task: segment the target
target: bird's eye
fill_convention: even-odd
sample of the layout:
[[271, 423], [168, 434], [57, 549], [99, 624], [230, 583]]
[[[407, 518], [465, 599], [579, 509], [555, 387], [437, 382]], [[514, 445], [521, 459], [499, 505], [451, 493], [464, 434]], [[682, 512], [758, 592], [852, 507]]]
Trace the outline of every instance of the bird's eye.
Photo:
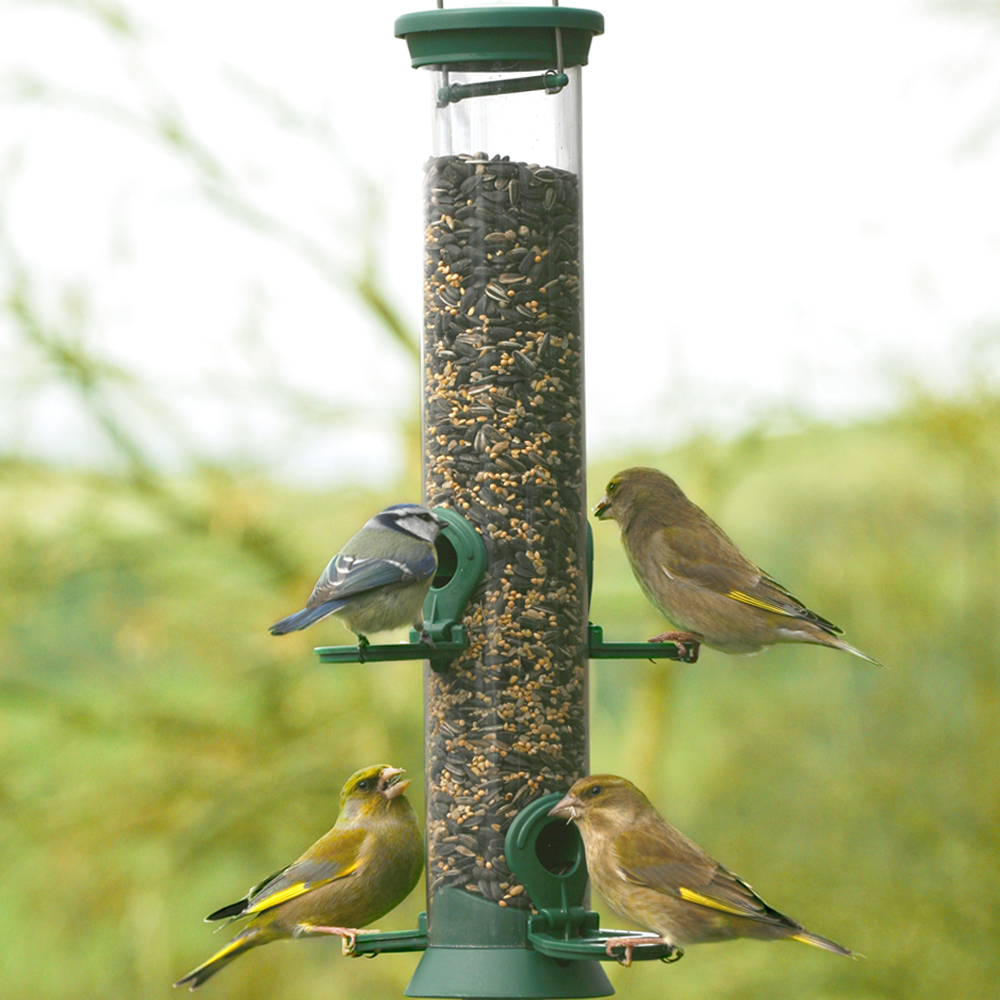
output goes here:
[[612, 481], [607, 484], [606, 493], [610, 496], [614, 492], [617, 487], [618, 483], [614, 481]]
[[371, 789], [372, 783], [370, 779], [364, 779], [359, 781], [357, 785], [357, 789], [361, 791], [367, 791]]
[[592, 797], [595, 797], [601, 794], [602, 790], [602, 786], [596, 785], [590, 787], [586, 793]]

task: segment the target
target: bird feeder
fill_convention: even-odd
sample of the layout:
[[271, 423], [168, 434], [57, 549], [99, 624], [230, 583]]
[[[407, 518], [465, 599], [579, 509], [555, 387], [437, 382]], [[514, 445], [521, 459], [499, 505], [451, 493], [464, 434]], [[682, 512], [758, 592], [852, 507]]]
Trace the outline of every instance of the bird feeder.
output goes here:
[[[525, 6], [430, 10], [401, 16], [394, 26], [427, 84], [432, 135], [424, 166], [424, 311], [422, 357], [423, 500], [449, 521], [438, 541], [439, 569], [423, 611], [433, 648], [412, 633], [409, 646], [332, 647], [316, 651], [326, 662], [423, 658], [425, 665], [427, 908], [416, 931], [360, 934], [356, 952], [425, 951], [405, 995], [429, 997], [596, 997], [614, 993], [601, 967], [605, 938], [628, 932], [599, 930], [597, 914], [587, 910], [585, 856], [577, 828], [548, 816], [548, 810], [588, 769], [588, 662], [591, 657], [684, 657], [674, 643], [607, 644], [588, 618], [592, 551], [586, 507], [581, 222], [581, 76], [593, 36], [603, 32], [603, 15], [589, 10]], [[634, 960], [668, 957], [666, 946], [639, 945]]]

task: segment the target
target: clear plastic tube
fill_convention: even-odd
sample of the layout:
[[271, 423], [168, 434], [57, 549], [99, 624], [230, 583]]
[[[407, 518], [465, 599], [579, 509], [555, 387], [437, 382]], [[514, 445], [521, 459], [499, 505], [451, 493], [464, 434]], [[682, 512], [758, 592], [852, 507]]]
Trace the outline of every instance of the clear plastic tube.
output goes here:
[[504, 835], [516, 812], [542, 793], [563, 792], [587, 771], [587, 605], [580, 156], [580, 68], [567, 67], [568, 84], [557, 94], [533, 91], [461, 97], [468, 85], [505, 83], [541, 73], [492, 65], [464, 71], [429, 68], [434, 106], [432, 156], [426, 167], [423, 392], [425, 501], [447, 505], [466, 516], [484, 538], [488, 556], [486, 575], [462, 618], [471, 646], [442, 673], [426, 673], [428, 888], [433, 935], [433, 897], [445, 887], [463, 890], [509, 908], [531, 905], [504, 858]]

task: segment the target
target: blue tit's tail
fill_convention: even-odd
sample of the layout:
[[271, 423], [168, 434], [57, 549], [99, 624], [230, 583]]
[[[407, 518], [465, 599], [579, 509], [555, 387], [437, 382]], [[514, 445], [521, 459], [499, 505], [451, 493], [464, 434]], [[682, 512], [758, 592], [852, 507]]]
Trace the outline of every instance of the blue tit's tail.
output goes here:
[[242, 953], [259, 944], [265, 943], [272, 938], [262, 936], [258, 929], [250, 927], [243, 931], [208, 960], [197, 967], [185, 976], [173, 984], [174, 988], [187, 985], [192, 992], [207, 980]]
[[346, 604], [346, 600], [331, 600], [319, 604], [311, 608], [307, 608], [293, 614], [273, 624], [269, 629], [270, 633], [274, 635], [281, 635], [304, 629], [326, 617], [337, 612]]

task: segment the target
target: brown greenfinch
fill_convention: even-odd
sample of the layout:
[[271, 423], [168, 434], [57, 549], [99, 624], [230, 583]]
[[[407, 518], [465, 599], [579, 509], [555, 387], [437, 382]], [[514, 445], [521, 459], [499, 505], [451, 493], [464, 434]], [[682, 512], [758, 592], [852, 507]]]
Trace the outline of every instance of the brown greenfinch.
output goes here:
[[609, 955], [624, 947], [623, 965], [631, 964], [633, 946], [645, 943], [665, 944], [675, 949], [675, 958], [682, 957], [681, 946], [747, 937], [768, 940], [789, 938], [853, 958], [853, 952], [810, 931], [766, 904], [745, 882], [712, 859], [702, 849], [665, 821], [638, 788], [624, 778], [606, 774], [589, 776], [576, 782], [549, 814], [574, 822], [582, 836], [591, 883], [617, 914], [655, 933], [645, 937], [610, 938], [605, 945]]
[[250, 918], [244, 929], [216, 954], [174, 984], [194, 990], [231, 961], [249, 949], [279, 939], [339, 934], [345, 955], [352, 952], [359, 929], [390, 911], [414, 889], [423, 869], [423, 841], [414, 810], [403, 794], [410, 781], [398, 780], [403, 770], [379, 764], [359, 771], [350, 777], [341, 791], [340, 810], [334, 827], [292, 864], [251, 889], [247, 897], [211, 913], [205, 920]]
[[842, 629], [807, 608], [785, 588], [747, 559], [712, 519], [685, 496], [673, 479], [653, 468], [637, 467], [618, 472], [608, 483], [606, 493], [593, 510], [599, 520], [614, 519], [619, 525], [622, 543], [640, 587], [657, 610], [681, 631], [664, 632], [649, 641], [671, 640], [693, 645], [691, 661], [696, 660], [699, 643], [727, 653], [749, 654], [778, 643], [809, 643], [831, 647], [879, 663], [841, 638]]

